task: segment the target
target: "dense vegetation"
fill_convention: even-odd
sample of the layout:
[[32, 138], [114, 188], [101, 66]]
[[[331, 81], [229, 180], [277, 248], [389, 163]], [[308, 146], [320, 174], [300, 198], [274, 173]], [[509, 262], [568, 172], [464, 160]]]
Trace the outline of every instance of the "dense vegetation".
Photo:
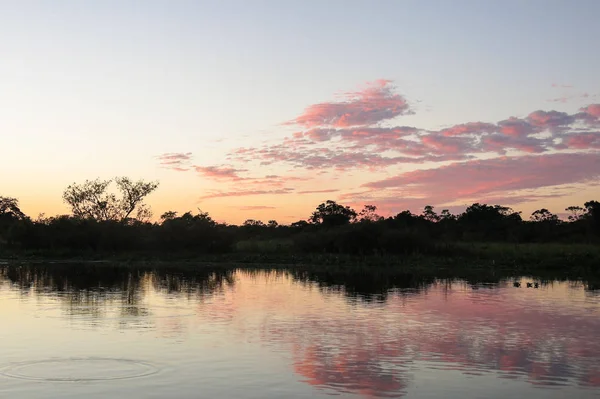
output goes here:
[[[41, 216], [34, 220], [20, 211], [18, 199], [0, 196], [0, 256], [31, 254], [55, 256], [108, 256], [118, 254], [142, 254], [146, 257], [177, 256], [191, 258], [209, 255], [226, 257], [231, 254], [265, 257], [276, 255], [286, 257], [332, 254], [341, 258], [355, 256], [402, 257], [418, 255], [449, 258], [472, 257], [498, 259], [526, 259], [530, 261], [550, 256], [558, 263], [573, 262], [597, 264], [600, 259], [600, 202], [587, 201], [583, 207], [573, 206], [566, 209], [571, 214], [564, 222], [546, 209], [535, 211], [527, 221], [521, 213], [500, 205], [472, 204], [462, 214], [454, 215], [446, 210], [438, 213], [429, 205], [418, 215], [406, 210], [386, 219], [376, 214], [376, 206], [368, 205], [360, 212], [332, 201], [320, 204], [309, 218], [287, 225], [281, 225], [272, 219], [266, 223], [249, 219], [240, 226], [216, 223], [206, 212], [178, 214], [174, 212], [165, 212], [158, 222], [149, 222], [150, 212], [142, 200], [158, 187], [156, 183], [136, 182], [124, 178], [116, 180], [117, 194], [108, 191], [111, 181], [88, 181], [83, 184], [69, 186], [63, 197], [71, 207], [73, 214], [53, 217]], [[528, 250], [513, 251], [518, 245]]]

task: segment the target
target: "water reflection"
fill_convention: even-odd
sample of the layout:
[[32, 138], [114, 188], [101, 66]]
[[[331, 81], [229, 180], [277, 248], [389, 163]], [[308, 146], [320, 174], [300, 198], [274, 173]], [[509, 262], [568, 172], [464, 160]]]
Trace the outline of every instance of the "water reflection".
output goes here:
[[[43, 309], [56, 303], [62, 312], [60, 317], [74, 317], [84, 324], [114, 318], [120, 329], [153, 328], [157, 317], [192, 315], [200, 327], [192, 332], [195, 337], [227, 337], [229, 344], [258, 345], [262, 354], [284, 353], [299, 380], [326, 393], [372, 397], [418, 396], [416, 381], [433, 372], [436, 385], [452, 384], [459, 372], [464, 394], [471, 391], [474, 377], [493, 376], [494, 380], [481, 389], [498, 389], [510, 381], [527, 383], [530, 389], [555, 387], [563, 395], [586, 396], [600, 387], [600, 295], [592, 282], [501, 276], [462, 279], [405, 273], [367, 274], [272, 270], [268, 271], [214, 270], [183, 268], [121, 268], [104, 265], [44, 265], [18, 266], [0, 265], [0, 292], [17, 292], [20, 298], [45, 298]], [[181, 332], [185, 327], [177, 317], [161, 323], [163, 329]], [[236, 357], [226, 367], [230, 381], [235, 381]], [[261, 357], [254, 359], [253, 367], [261, 368]], [[531, 391], [530, 395], [544, 397], [548, 394]], [[199, 366], [186, 359], [189, 368]]]

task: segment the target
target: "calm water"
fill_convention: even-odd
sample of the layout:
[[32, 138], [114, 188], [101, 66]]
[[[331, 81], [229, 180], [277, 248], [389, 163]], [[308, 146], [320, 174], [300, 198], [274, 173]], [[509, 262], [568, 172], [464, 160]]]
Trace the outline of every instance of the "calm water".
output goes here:
[[0, 398], [306, 398], [338, 396], [345, 398], [440, 398], [513, 398], [600, 397], [600, 293], [580, 281], [543, 282], [536, 288], [525, 286], [532, 278], [521, 278], [522, 287], [514, 287], [514, 278], [490, 284], [475, 284], [457, 280], [420, 279], [409, 275], [387, 278], [304, 275], [269, 271], [182, 272], [175, 269], [135, 270], [105, 266], [59, 265], [16, 266], [0, 265]]

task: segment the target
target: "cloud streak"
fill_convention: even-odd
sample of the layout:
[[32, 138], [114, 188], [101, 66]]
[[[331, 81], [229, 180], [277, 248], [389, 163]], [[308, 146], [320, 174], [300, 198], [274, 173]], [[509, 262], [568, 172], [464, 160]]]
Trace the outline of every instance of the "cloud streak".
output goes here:
[[295, 190], [292, 188], [281, 188], [283, 189], [265, 190], [249, 190], [227, 191], [216, 191], [206, 195], [199, 197], [200, 200], [212, 199], [216, 198], [239, 197], [249, 196], [268, 195], [275, 195], [290, 194]]
[[252, 211], [265, 210], [269, 210], [276, 209], [276, 207], [272, 206], [263, 206], [260, 205], [256, 206], [243, 206], [236, 208], [243, 211]]
[[243, 172], [247, 172], [247, 169], [236, 169], [231, 167], [207, 166], [194, 166], [195, 171], [201, 175], [205, 177], [213, 179], [220, 180], [237, 181], [245, 179], [241, 177], [240, 178], [239, 173]]
[[363, 187], [373, 190], [393, 190], [397, 193], [409, 198], [420, 198], [442, 202], [450, 202], [462, 199], [468, 199], [527, 189], [535, 189], [572, 183], [583, 182], [600, 177], [600, 151], [582, 154], [572, 153], [535, 156], [502, 157], [498, 158], [457, 163], [434, 169], [420, 170], [403, 173], [397, 176], [364, 184]]
[[157, 157], [159, 161], [160, 166], [169, 169], [177, 171], [189, 171], [189, 163], [192, 158], [192, 152], [187, 152], [185, 153], [165, 153]]

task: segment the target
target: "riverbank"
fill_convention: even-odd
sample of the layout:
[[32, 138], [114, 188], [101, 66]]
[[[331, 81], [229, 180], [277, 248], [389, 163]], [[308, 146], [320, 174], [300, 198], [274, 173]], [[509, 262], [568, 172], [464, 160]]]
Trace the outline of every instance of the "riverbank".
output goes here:
[[539, 272], [544, 270], [570, 272], [577, 274], [600, 274], [600, 246], [581, 244], [518, 244], [496, 243], [454, 243], [441, 246], [437, 254], [387, 255], [374, 255], [362, 256], [342, 254], [304, 254], [272, 251], [258, 252], [234, 252], [222, 254], [199, 254], [191, 252], [133, 252], [117, 253], [95, 252], [60, 252], [54, 251], [0, 252], [0, 261], [14, 263], [51, 263], [75, 263], [88, 262], [125, 265], [132, 264], [168, 264], [176, 263], [186, 267], [242, 267], [305, 268], [326, 270], [338, 268], [349, 269], [381, 269], [457, 271], [476, 270], [503, 270], [518, 273]]

